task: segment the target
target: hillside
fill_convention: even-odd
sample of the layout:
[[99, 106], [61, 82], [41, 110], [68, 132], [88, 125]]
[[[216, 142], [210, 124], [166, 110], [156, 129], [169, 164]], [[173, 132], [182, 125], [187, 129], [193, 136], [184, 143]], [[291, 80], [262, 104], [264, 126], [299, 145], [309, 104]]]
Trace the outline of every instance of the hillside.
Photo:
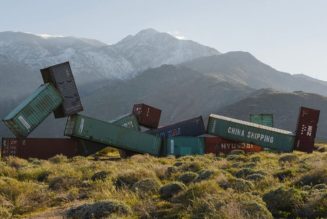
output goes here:
[[275, 127], [286, 129], [291, 131], [295, 131], [300, 106], [310, 107], [321, 110], [319, 123], [317, 137], [323, 139], [327, 139], [326, 135], [327, 125], [327, 97], [315, 94], [302, 92], [284, 93], [269, 89], [264, 89], [262, 90], [256, 91], [246, 98], [231, 105], [222, 108], [216, 111], [217, 113], [245, 120], [249, 120], [249, 114], [262, 113], [270, 113], [274, 114], [274, 121]]
[[327, 96], [327, 82], [321, 81], [307, 76], [299, 75], [292, 75], [288, 73], [281, 72], [262, 62], [255, 58], [251, 53], [236, 51], [208, 57], [202, 57], [195, 60], [192, 60], [182, 64], [184, 66], [190, 68], [203, 74], [208, 74], [218, 78], [224, 81], [238, 83], [248, 86], [255, 89], [267, 88], [271, 88], [279, 91], [290, 92], [301, 90], [307, 92], [315, 93]]
[[315, 152], [311, 154], [300, 153], [284, 154], [280, 155], [266, 152], [244, 155], [235, 150], [233, 155], [216, 157], [210, 155], [196, 156], [157, 158], [145, 155], [136, 155], [126, 160], [108, 159], [98, 159], [78, 157], [71, 159], [61, 156], [54, 157], [46, 161], [34, 159], [28, 161], [15, 158], [10, 158], [1, 162], [0, 193], [1, 204], [0, 211], [0, 218], [61, 218], [65, 216], [69, 218], [89, 218], [90, 214], [97, 218], [122, 218], [129, 219], [136, 218], [191, 219], [218, 218], [224, 219], [231, 218], [244, 219], [263, 218], [267, 219], [278, 218], [324, 218], [327, 214], [327, 186], [326, 153]]

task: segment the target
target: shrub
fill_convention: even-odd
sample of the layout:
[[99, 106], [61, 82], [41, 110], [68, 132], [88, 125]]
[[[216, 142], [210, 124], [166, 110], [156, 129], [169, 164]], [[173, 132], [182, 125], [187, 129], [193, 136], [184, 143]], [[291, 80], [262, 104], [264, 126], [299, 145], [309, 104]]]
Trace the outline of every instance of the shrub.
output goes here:
[[246, 180], [255, 181], [259, 181], [264, 179], [265, 177], [265, 176], [259, 173], [253, 173], [255, 174], [248, 175], [246, 178]]
[[160, 197], [163, 199], [168, 199], [173, 197], [173, 196], [186, 189], [186, 187], [183, 183], [177, 182], [171, 182], [161, 187], [159, 191]]
[[297, 211], [303, 204], [303, 194], [299, 191], [297, 190], [292, 188], [288, 189], [282, 187], [275, 190], [273, 190], [263, 195], [263, 199], [271, 213], [272, 213], [274, 217], [281, 218], [289, 217], [294, 218], [297, 216]]
[[316, 169], [312, 170], [305, 174], [301, 177], [295, 183], [295, 185], [299, 186], [304, 185], [311, 185], [323, 184], [321, 183], [327, 184], [327, 169], [322, 168], [320, 169]]
[[235, 161], [246, 162], [247, 160], [247, 158], [243, 155], [229, 154], [231, 155], [228, 155], [226, 159], [229, 161]]
[[77, 187], [81, 185], [81, 181], [77, 178], [69, 176], [59, 176], [52, 178], [49, 182], [49, 189], [56, 191], [66, 191], [73, 187]]
[[91, 178], [92, 181], [102, 180], [103, 181], [108, 178], [109, 174], [107, 171], [99, 171], [101, 172], [96, 172]]
[[211, 170], [203, 170], [201, 171], [200, 171], [198, 176], [196, 180], [198, 182], [203, 180], [207, 180], [213, 177], [216, 173], [215, 171]]
[[64, 163], [68, 162], [68, 158], [66, 156], [59, 154], [61, 155], [57, 155], [51, 158], [49, 158], [49, 161], [55, 164]]
[[262, 171], [256, 171], [250, 168], [244, 168], [240, 170], [235, 173], [234, 175], [239, 178], [245, 178], [250, 175], [255, 174], [267, 175]]
[[280, 179], [278, 180], [283, 181], [287, 179], [288, 178], [294, 177], [295, 175], [293, 170], [289, 169], [285, 170], [283, 170], [278, 172], [273, 175], [274, 177]]
[[287, 155], [282, 155], [279, 159], [278, 161], [281, 163], [286, 163], [284, 162], [293, 163], [298, 162], [299, 160], [298, 156], [297, 156], [294, 154], [285, 154]]
[[312, 194], [301, 209], [299, 209], [299, 216], [305, 218], [325, 218], [327, 214], [327, 192], [325, 191], [326, 192], [321, 192]]
[[105, 218], [113, 215], [113, 214], [121, 216], [123, 215], [127, 215], [131, 213], [131, 211], [130, 207], [125, 204], [124, 203], [112, 200], [105, 200], [107, 201], [102, 201], [91, 204], [86, 204], [79, 206], [75, 208], [71, 208], [67, 213], [67, 217], [70, 218]]
[[187, 163], [182, 163], [184, 164], [180, 166], [180, 168], [182, 171], [186, 171], [197, 172], [201, 170], [202, 168], [202, 164], [199, 162], [185, 162]]
[[241, 202], [241, 210], [243, 214], [244, 215], [249, 218], [259, 218], [272, 219], [273, 217], [271, 213], [267, 208], [267, 207], [262, 204], [257, 203], [259, 202], [254, 201], [250, 200], [252, 201], [245, 201]]
[[318, 184], [314, 186], [313, 185], [312, 189], [319, 190], [327, 190], [327, 185], [325, 184]]
[[250, 192], [254, 187], [253, 183], [249, 181], [242, 179], [236, 178], [232, 178], [227, 181], [219, 182], [218, 182], [221, 187], [225, 189], [231, 188], [238, 192]]
[[197, 173], [191, 172], [190, 171], [182, 174], [178, 177], [178, 181], [180, 181], [185, 184], [188, 184], [194, 181], [199, 175]]
[[144, 193], [154, 193], [158, 192], [161, 185], [159, 181], [155, 179], [149, 178], [145, 179], [143, 179], [135, 183], [132, 188], [133, 191], [138, 192], [141, 194]]
[[18, 169], [22, 168], [26, 166], [28, 166], [28, 164], [29, 164], [27, 160], [16, 157], [14, 157], [10, 156], [10, 157], [5, 158], [5, 161], [7, 165], [16, 169]]
[[145, 177], [152, 177], [155, 175], [145, 171], [140, 170], [142, 171], [131, 171], [123, 173], [117, 176], [117, 177], [114, 182], [114, 184], [117, 189], [124, 188], [132, 188], [133, 184], [137, 182]]

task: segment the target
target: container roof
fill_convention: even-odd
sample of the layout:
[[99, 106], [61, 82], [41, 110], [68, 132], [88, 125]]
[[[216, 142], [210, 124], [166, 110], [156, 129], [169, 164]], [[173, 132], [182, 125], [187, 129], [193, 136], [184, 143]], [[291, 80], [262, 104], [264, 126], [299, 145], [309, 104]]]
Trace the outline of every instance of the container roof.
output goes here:
[[214, 114], [210, 114], [210, 117], [217, 118], [215, 119], [220, 119], [226, 121], [232, 122], [244, 125], [253, 127], [270, 131], [275, 132], [277, 132], [283, 134], [293, 135], [293, 133], [289, 131], [281, 129], [271, 127], [258, 124], [246, 121], [236, 119], [219, 115]]

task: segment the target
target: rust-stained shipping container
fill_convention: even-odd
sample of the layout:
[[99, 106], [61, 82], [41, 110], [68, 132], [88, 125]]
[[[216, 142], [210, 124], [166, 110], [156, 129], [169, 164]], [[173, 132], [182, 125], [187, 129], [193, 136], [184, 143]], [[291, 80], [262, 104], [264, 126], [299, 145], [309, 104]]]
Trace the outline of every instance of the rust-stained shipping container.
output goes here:
[[60, 118], [75, 114], [83, 110], [82, 104], [80, 98], [69, 62], [65, 62], [60, 64], [59, 64], [45, 68], [40, 70], [45, 83], [50, 83], [55, 86], [63, 98], [63, 102], [54, 112], [55, 118]]
[[210, 137], [204, 137], [205, 147], [205, 153], [212, 153], [218, 155], [216, 154], [222, 153], [227, 154], [231, 152], [233, 150], [242, 150], [247, 153], [259, 152], [265, 150], [261, 147], [256, 145], [228, 140], [220, 137], [214, 136]]
[[57, 138], [21, 138], [23, 139], [15, 138], [2, 138], [1, 157], [15, 156], [26, 159], [30, 158], [47, 159], [56, 155], [61, 154], [69, 157], [78, 156], [78, 145], [77, 141], [71, 139]]
[[300, 110], [297, 124], [295, 141], [294, 146], [294, 150], [296, 150], [310, 153], [313, 151], [314, 147], [314, 143], [316, 135], [318, 122], [319, 120], [320, 110], [313, 109], [304, 107], [301, 107]]
[[143, 104], [135, 104], [133, 107], [133, 113], [136, 117], [140, 125], [151, 129], [155, 129], [158, 127], [160, 119], [161, 114], [161, 110], [156, 108], [142, 103]]

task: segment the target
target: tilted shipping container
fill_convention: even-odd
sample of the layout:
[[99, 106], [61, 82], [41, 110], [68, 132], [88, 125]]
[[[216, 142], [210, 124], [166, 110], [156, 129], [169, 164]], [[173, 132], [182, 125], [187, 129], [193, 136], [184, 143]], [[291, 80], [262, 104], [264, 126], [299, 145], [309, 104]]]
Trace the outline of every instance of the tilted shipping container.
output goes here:
[[222, 116], [218, 115], [211, 114], [209, 117], [208, 126], [208, 134], [215, 135], [227, 139], [256, 145], [273, 150], [285, 152], [289, 152], [293, 150], [294, 140], [295, 137], [293, 133], [288, 131], [270, 127], [244, 121]]
[[250, 122], [258, 124], [267, 126], [272, 127], [274, 126], [273, 119], [273, 114], [250, 114]]
[[68, 136], [79, 138], [104, 144], [120, 149], [133, 151], [141, 153], [148, 153], [154, 155], [159, 155], [160, 148], [161, 144], [161, 138], [147, 134], [123, 127], [107, 122], [80, 115], [75, 115], [68, 117], [65, 129], [65, 135]]
[[159, 136], [163, 139], [176, 136], [193, 136], [193, 137], [205, 134], [205, 128], [202, 116], [201, 116], [194, 118], [163, 127], [154, 130], [150, 130], [146, 131], [146, 133]]
[[45, 83], [50, 83], [54, 85], [57, 89], [63, 98], [63, 102], [54, 112], [55, 118], [60, 118], [77, 113], [83, 111], [83, 107], [80, 98], [69, 62], [63, 63], [48, 67], [40, 70]]
[[[122, 116], [119, 118], [115, 119], [112, 123], [123, 127], [132, 129], [138, 131], [140, 131], [140, 127], [136, 118], [133, 114], [130, 114]], [[137, 153], [132, 151], [126, 150], [119, 150], [119, 153], [122, 158], [124, 158], [132, 156], [139, 153]]]
[[48, 138], [2, 138], [2, 142], [1, 153], [2, 158], [10, 156], [15, 156], [26, 159], [30, 158], [47, 159], [59, 154], [66, 155], [64, 156], [71, 157], [79, 155], [77, 147], [78, 147], [77, 141], [70, 139]]
[[203, 138], [193, 137], [189, 137], [177, 136], [179, 137], [174, 137], [168, 138], [164, 145], [165, 145], [165, 149], [164, 151], [165, 155], [185, 156], [188, 155], [200, 155], [204, 154], [204, 140]]
[[62, 103], [62, 98], [58, 91], [50, 84], [46, 84], [42, 85], [20, 104], [6, 116], [3, 120], [4, 124], [12, 131], [15, 136], [20, 137], [27, 137], [44, 119]]
[[161, 114], [161, 110], [151, 106], [144, 104], [135, 104], [133, 107], [133, 113], [136, 117], [140, 125], [144, 126], [145, 127], [153, 129], [153, 128], [157, 128], [159, 124]]
[[311, 153], [313, 152], [315, 140], [318, 124], [320, 112], [320, 110], [317, 110], [304, 107], [302, 107], [301, 106], [297, 124], [295, 142], [294, 146], [294, 150], [296, 150]]

